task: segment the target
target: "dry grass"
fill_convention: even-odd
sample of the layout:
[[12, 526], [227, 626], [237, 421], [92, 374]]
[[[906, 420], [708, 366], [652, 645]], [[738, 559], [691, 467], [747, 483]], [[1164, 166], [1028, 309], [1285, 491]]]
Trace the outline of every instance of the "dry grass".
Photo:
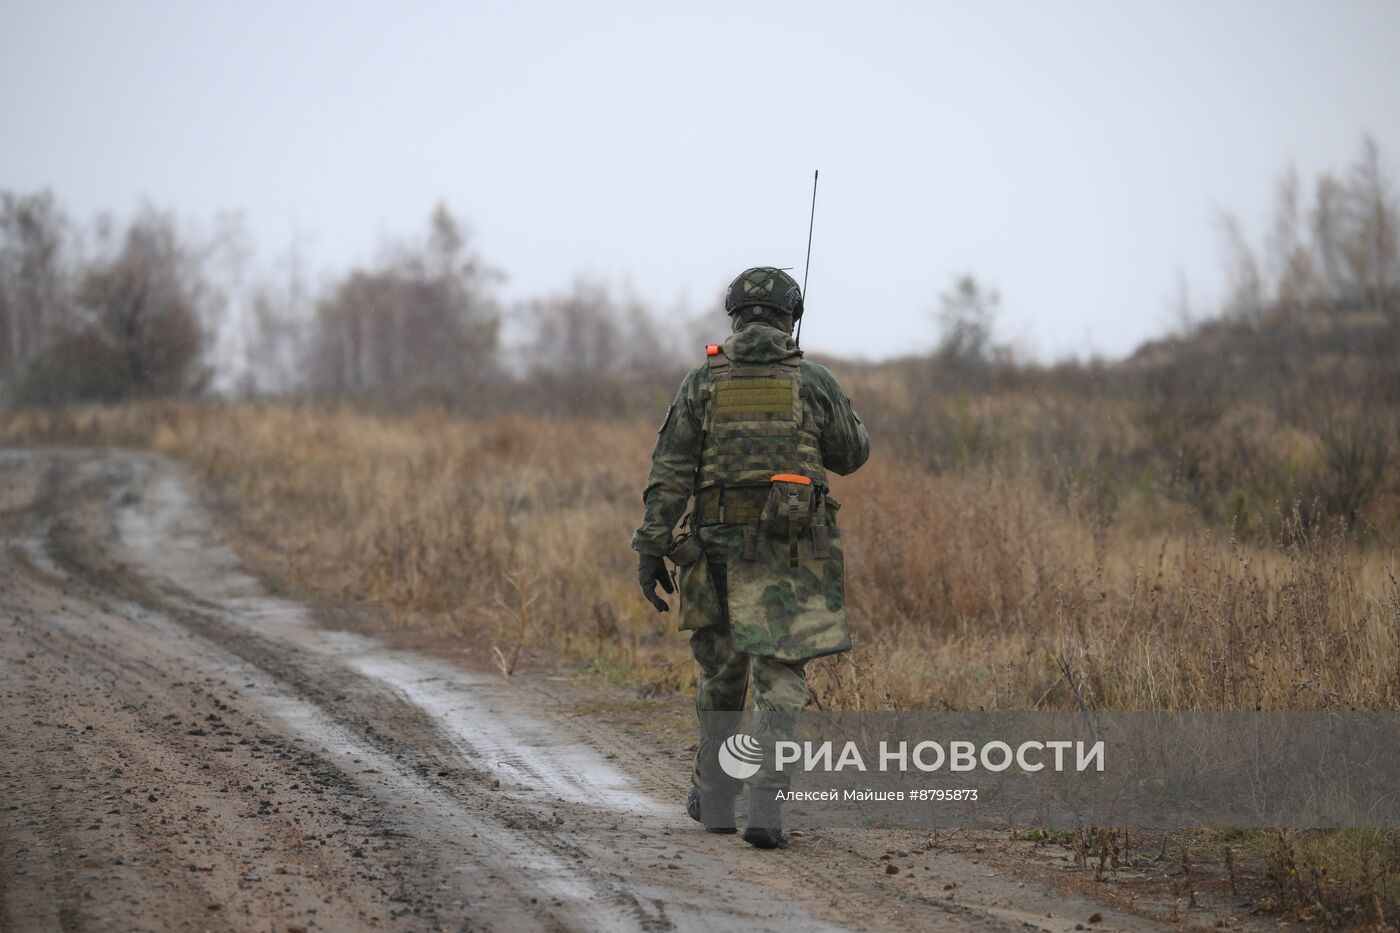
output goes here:
[[[930, 473], [910, 470], [878, 452], [863, 471], [837, 483], [850, 570], [850, 603], [859, 649], [815, 666], [813, 688], [823, 705], [848, 707], [1063, 708], [1074, 702], [1069, 677], [1086, 703], [1106, 708], [1395, 708], [1400, 705], [1400, 613], [1394, 555], [1378, 545], [1362, 549], [1343, 532], [1276, 515], [1283, 532], [1266, 544], [1248, 543], [1176, 517], [1159, 531], [1121, 514], [1113, 524], [1085, 497], [1055, 495], [1022, 468]], [[642, 424], [605, 420], [572, 422], [510, 416], [474, 421], [432, 412], [393, 417], [295, 407], [165, 405], [66, 412], [12, 413], [0, 422], [0, 441], [126, 445], [163, 451], [188, 459], [239, 503], [243, 526], [276, 550], [296, 577], [335, 595], [381, 604], [401, 624], [486, 632], [508, 662], [526, 648], [577, 658], [654, 690], [687, 686], [686, 641], [669, 633], [675, 616], [656, 617], [636, 593], [628, 534], [637, 521], [652, 432]]]
[[1060, 507], [1030, 478], [994, 474], [912, 477], [880, 460], [849, 483], [851, 509], [844, 512], [855, 571], [853, 599], [873, 669], [883, 671], [880, 695], [893, 705], [1000, 709], [1071, 705], [1072, 698], [1060, 659], [1066, 659], [1085, 702], [1107, 708], [1394, 708], [1400, 697], [1400, 629], [1391, 556], [1359, 549], [1339, 530], [1316, 530], [1284, 517], [1288, 531], [1281, 541], [1267, 546], [1248, 545], [1205, 529], [1137, 535], [1099, 522], [1090, 510]]

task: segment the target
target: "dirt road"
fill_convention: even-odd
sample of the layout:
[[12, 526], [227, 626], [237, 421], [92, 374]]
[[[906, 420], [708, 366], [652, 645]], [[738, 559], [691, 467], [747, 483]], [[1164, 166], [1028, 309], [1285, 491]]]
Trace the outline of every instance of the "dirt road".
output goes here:
[[583, 715], [569, 686], [541, 676], [504, 678], [330, 627], [311, 608], [280, 598], [242, 568], [182, 467], [158, 457], [120, 452], [0, 451], [0, 929], [392, 929], [575, 930], [1074, 929], [1098, 913], [1093, 929], [1149, 929], [1151, 921], [1051, 885], [1023, 857], [966, 840], [930, 846], [913, 834], [807, 832], [785, 853], [754, 852], [733, 836], [706, 835], [680, 813], [688, 767], [680, 750], [639, 730]]

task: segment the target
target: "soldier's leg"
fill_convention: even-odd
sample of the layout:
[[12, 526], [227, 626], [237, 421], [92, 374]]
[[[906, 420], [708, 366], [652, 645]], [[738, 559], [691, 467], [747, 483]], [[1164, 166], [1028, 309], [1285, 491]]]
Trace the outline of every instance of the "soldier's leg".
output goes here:
[[746, 702], [749, 667], [749, 657], [733, 650], [727, 629], [711, 626], [693, 632], [691, 638], [692, 652], [700, 668], [699, 687], [695, 704], [700, 722], [700, 735], [691, 784], [703, 793], [732, 798], [742, 789], [742, 783], [726, 775], [718, 765], [718, 751], [723, 742], [736, 731]]
[[[752, 657], [750, 661], [754, 691], [755, 722], [755, 736], [766, 749], [772, 749], [777, 741], [792, 741], [795, 736], [796, 716], [805, 707], [807, 692], [805, 673], [805, 661], [787, 662], [765, 657]], [[770, 751], [764, 758], [764, 767], [747, 782], [752, 786], [786, 789], [790, 785], [791, 772], [776, 770]]]
[[806, 702], [805, 662], [785, 662], [770, 658], [754, 657], [751, 661], [755, 700], [755, 735], [764, 749], [763, 766], [749, 781], [748, 823], [743, 839], [758, 848], [788, 848], [788, 839], [782, 828], [781, 805], [776, 793], [789, 787], [792, 772], [776, 769], [773, 752], [778, 741], [791, 741], [795, 738], [796, 720]]
[[683, 569], [680, 590], [685, 621], [694, 629], [691, 639], [692, 652], [701, 670], [696, 703], [700, 734], [686, 809], [691, 818], [701, 821], [710, 832], [735, 832], [734, 799], [743, 784], [724, 773], [718, 758], [723, 742], [736, 731], [745, 704], [747, 689], [748, 659], [734, 650], [729, 633], [725, 566], [722, 560], [728, 542], [711, 534], [700, 535], [707, 557]]

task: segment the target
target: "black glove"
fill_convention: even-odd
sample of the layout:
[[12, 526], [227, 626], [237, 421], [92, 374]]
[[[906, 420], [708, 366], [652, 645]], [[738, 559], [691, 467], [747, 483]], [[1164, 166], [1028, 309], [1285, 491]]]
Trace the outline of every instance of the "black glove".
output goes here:
[[641, 554], [639, 564], [639, 580], [644, 597], [653, 605], [658, 612], [668, 612], [670, 607], [654, 590], [658, 582], [666, 593], [674, 593], [674, 588], [663, 557], [654, 555]]

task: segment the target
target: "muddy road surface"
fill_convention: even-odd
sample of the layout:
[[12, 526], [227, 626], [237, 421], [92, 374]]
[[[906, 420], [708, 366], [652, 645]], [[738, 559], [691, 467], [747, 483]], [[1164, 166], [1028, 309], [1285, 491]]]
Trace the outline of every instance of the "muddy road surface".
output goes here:
[[0, 930], [583, 930], [1076, 929], [1144, 929], [1151, 920], [1048, 883], [1013, 852], [994, 852], [982, 843], [921, 845], [914, 836], [851, 832], [805, 832], [787, 852], [755, 852], [734, 836], [707, 835], [681, 813], [687, 773], [684, 750], [630, 726], [579, 713], [577, 689], [542, 676], [510, 678], [328, 626], [309, 608], [279, 597], [241, 567], [188, 473], [173, 461], [143, 454], [101, 451], [0, 451]]

